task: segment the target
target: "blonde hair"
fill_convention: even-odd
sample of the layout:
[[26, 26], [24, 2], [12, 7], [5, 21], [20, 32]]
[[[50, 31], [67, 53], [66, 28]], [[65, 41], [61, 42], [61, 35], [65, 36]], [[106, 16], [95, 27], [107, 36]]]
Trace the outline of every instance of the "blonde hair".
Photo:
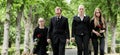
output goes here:
[[[103, 25], [103, 28], [107, 28], [105, 26], [105, 21], [102, 15], [102, 13], [100, 9], [101, 8], [96, 8], [94, 11], [94, 16], [93, 17], [94, 21], [94, 25], [95, 27], [100, 24], [99, 22], [99, 18], [100, 18], [101, 21]], [[96, 11], [99, 11], [100, 15], [101, 16], [98, 18], [97, 19], [96, 13]]]
[[79, 5], [78, 10], [79, 13], [81, 7], [82, 9], [83, 7], [83, 14], [85, 14], [85, 9], [84, 5], [80, 4], [82, 5]]
[[78, 12], [81, 7], [84, 9], [84, 5], [80, 4], [82, 5], [79, 5], [78, 10]]
[[44, 18], [39, 18], [38, 21], [39, 24], [39, 21], [43, 20], [45, 22]]

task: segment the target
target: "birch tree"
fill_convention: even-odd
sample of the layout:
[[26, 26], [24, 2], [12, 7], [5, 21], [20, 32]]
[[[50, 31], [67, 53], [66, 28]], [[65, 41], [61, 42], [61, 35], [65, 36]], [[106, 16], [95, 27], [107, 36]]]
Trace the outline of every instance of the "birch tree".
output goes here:
[[4, 22], [4, 36], [2, 49], [1, 55], [8, 55], [8, 50], [9, 38], [9, 34], [10, 24], [10, 20], [11, 16], [10, 18], [10, 12], [12, 4], [12, 0], [7, 0], [6, 13], [6, 18]]

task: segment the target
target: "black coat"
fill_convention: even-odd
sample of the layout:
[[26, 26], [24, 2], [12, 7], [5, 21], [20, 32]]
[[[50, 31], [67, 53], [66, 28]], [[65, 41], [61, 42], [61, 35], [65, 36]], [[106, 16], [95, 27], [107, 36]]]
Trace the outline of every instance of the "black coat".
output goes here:
[[63, 42], [65, 42], [67, 38], [68, 40], [70, 37], [69, 36], [69, 32], [68, 19], [66, 17], [62, 16], [61, 17], [59, 20], [56, 16], [54, 17], [52, 17], [50, 21], [50, 25], [48, 33], [48, 39], [49, 37], [52, 41], [53, 42], [57, 42], [59, 40]]
[[73, 17], [72, 28], [72, 37], [75, 37], [75, 35], [79, 35], [83, 34], [85, 35], [88, 34], [86, 35], [90, 34], [91, 31], [90, 20], [89, 16], [84, 16], [83, 21], [81, 21], [80, 17], [76, 16]]

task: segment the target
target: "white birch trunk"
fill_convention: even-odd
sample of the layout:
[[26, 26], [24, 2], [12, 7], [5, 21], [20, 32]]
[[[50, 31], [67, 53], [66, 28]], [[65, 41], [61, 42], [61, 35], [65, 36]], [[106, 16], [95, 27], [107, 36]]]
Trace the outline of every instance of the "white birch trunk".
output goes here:
[[29, 42], [30, 44], [30, 33], [31, 25], [32, 13], [32, 7], [30, 6], [28, 18], [26, 19], [25, 26], [25, 30], [24, 43], [24, 52], [25, 54], [29, 53], [30, 47], [29, 49], [30, 45]]
[[106, 22], [106, 30], [105, 41], [105, 53], [108, 53], [108, 27], [109, 23]]
[[9, 38], [9, 34], [10, 22], [10, 12], [11, 6], [11, 2], [12, 1], [8, 0], [7, 1], [6, 14], [6, 18], [4, 24], [4, 34], [3, 43], [1, 55], [8, 55], [8, 50]]
[[15, 45], [16, 43], [16, 48], [15, 55], [20, 55], [20, 40], [21, 28], [21, 21], [22, 15], [22, 11], [18, 12], [17, 16], [18, 14], [16, 21], [17, 24], [16, 29], [16, 42]]
[[116, 27], [112, 27], [112, 38], [111, 51], [112, 53], [116, 53], [115, 49], [116, 47], [116, 41], [115, 37]]

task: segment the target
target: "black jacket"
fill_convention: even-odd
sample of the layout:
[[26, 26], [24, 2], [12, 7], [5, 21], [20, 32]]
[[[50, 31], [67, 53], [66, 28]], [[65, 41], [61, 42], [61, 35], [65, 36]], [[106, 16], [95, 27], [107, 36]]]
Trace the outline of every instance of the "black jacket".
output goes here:
[[91, 31], [90, 20], [89, 16], [84, 16], [83, 21], [81, 21], [80, 17], [76, 16], [73, 17], [72, 28], [72, 37], [75, 37], [75, 35], [81, 35], [81, 34], [85, 35], [88, 34], [86, 35], [90, 34]]
[[53, 39], [51, 40], [56, 40], [56, 42], [59, 38], [60, 39], [65, 41], [65, 39], [69, 39], [70, 37], [69, 36], [69, 32], [68, 19], [66, 17], [62, 16], [61, 17], [59, 20], [56, 16], [54, 17], [52, 17], [50, 21], [50, 25], [48, 33], [48, 38]]
[[[94, 24], [94, 20], [95, 19], [91, 20], [91, 26], [92, 30], [98, 31], [99, 32], [101, 30], [106, 30], [106, 28], [103, 28], [103, 24], [102, 21], [99, 20], [100, 25], [99, 25], [95, 27]], [[96, 34], [92, 32], [92, 38], [98, 38]], [[103, 36], [104, 38], [104, 33], [100, 33], [102, 38]]]

